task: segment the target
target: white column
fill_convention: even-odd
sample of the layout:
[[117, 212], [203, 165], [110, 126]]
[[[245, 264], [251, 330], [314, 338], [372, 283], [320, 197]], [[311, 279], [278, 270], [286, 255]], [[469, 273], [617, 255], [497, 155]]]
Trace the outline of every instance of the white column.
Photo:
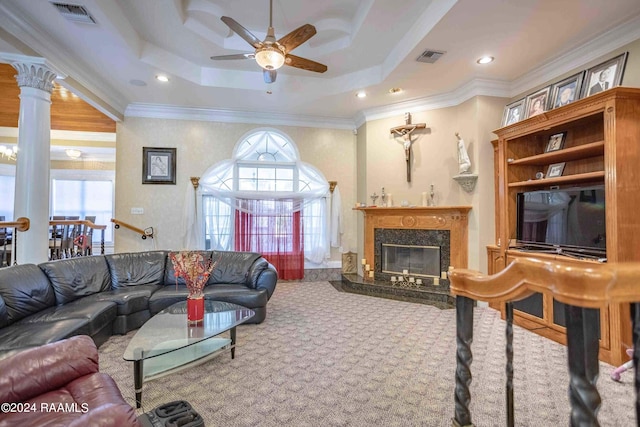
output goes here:
[[19, 136], [15, 183], [14, 218], [25, 217], [30, 218], [30, 229], [24, 232], [16, 232], [16, 260], [18, 264], [32, 263], [36, 264], [48, 261], [49, 233], [50, 154], [50, 117], [51, 93], [56, 73], [41, 62], [15, 62], [11, 64], [18, 72], [16, 79], [20, 88]]

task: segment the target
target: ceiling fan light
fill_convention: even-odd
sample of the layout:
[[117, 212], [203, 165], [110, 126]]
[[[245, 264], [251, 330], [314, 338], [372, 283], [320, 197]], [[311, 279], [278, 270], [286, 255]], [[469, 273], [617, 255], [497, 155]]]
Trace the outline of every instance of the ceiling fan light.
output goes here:
[[257, 63], [263, 68], [267, 70], [276, 70], [283, 66], [285, 59], [284, 54], [278, 48], [269, 46], [263, 48], [256, 51], [255, 58]]

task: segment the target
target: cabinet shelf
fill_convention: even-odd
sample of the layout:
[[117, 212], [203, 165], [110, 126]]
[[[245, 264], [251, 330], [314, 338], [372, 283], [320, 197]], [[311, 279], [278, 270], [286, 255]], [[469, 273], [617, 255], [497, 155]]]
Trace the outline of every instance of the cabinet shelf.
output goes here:
[[604, 141], [597, 141], [597, 142], [585, 144], [560, 150], [540, 154], [526, 157], [512, 161], [508, 163], [510, 166], [523, 165], [530, 165], [543, 166], [555, 163], [600, 156], [604, 155]]
[[604, 180], [604, 171], [597, 171], [593, 172], [562, 176], [551, 178], [513, 182], [508, 184], [508, 188], [519, 187], [530, 187], [545, 186], [558, 185], [583, 182]]
[[[494, 146], [496, 210], [496, 246], [488, 247], [489, 271], [494, 274], [505, 268], [513, 259], [520, 257], [547, 259], [551, 256], [560, 261], [559, 254], [521, 253], [509, 249], [509, 243], [517, 233], [518, 223], [518, 193], [546, 189], [554, 186], [565, 187], [577, 187], [581, 185], [604, 184], [605, 203], [593, 204], [593, 209], [605, 209], [606, 243], [606, 258], [608, 263], [640, 261], [638, 246], [640, 239], [640, 199], [638, 195], [637, 172], [640, 161], [640, 151], [637, 144], [640, 136], [640, 88], [615, 87], [494, 131], [499, 138]], [[601, 319], [599, 355], [602, 360], [613, 365], [621, 365], [627, 358], [623, 349], [633, 346], [629, 304], [612, 303], [600, 311]], [[565, 332], [556, 321], [558, 307], [551, 293], [541, 292], [542, 318], [515, 314], [513, 322], [559, 342], [566, 342]], [[544, 152], [551, 135], [565, 132], [566, 148], [550, 152]], [[563, 176], [533, 179], [538, 172], [547, 173], [550, 165], [566, 162]], [[568, 214], [580, 216], [587, 228], [593, 217], [590, 209], [578, 209], [578, 205]], [[563, 263], [590, 267], [590, 261], [561, 259]], [[547, 233], [548, 221], [538, 221], [535, 232]], [[496, 307], [506, 314], [503, 304]]]

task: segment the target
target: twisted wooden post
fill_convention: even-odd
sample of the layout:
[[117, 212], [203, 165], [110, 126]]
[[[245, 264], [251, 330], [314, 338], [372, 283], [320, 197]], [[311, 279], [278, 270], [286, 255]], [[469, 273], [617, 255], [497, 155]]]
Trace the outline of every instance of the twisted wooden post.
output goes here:
[[509, 302], [505, 304], [506, 324], [506, 396], [507, 418], [507, 426], [512, 427], [514, 426], [514, 404], [513, 371], [513, 303]]
[[598, 357], [599, 346], [597, 333], [598, 329], [598, 310], [565, 305], [565, 317], [567, 321], [567, 355], [569, 362], [569, 372], [570, 376], [569, 395], [571, 405], [570, 426], [595, 427], [600, 425], [597, 419], [597, 414], [601, 404], [601, 399], [596, 386], [598, 374]]
[[469, 389], [472, 379], [470, 366], [472, 362], [471, 344], [473, 339], [473, 310], [474, 300], [460, 296], [456, 298], [456, 320], [457, 324], [456, 339], [457, 348], [456, 353], [455, 396], [455, 413], [452, 425], [455, 427], [472, 426], [471, 416], [469, 406], [471, 398]]

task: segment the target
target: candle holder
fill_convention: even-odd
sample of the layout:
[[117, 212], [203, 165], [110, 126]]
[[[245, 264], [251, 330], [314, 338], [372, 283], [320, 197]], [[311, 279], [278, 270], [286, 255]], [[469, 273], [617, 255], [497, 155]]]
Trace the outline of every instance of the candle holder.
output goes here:
[[374, 192], [370, 197], [372, 201], [372, 206], [376, 206], [376, 200], [377, 200], [379, 196]]
[[387, 205], [387, 195], [386, 195], [384, 187], [382, 187], [381, 196], [381, 205], [382, 207], [386, 207]]
[[394, 286], [398, 286], [404, 288], [419, 288], [422, 284], [422, 279], [417, 279], [414, 277], [408, 275], [408, 272], [406, 273], [403, 272], [400, 276], [391, 276], [390, 280]]

